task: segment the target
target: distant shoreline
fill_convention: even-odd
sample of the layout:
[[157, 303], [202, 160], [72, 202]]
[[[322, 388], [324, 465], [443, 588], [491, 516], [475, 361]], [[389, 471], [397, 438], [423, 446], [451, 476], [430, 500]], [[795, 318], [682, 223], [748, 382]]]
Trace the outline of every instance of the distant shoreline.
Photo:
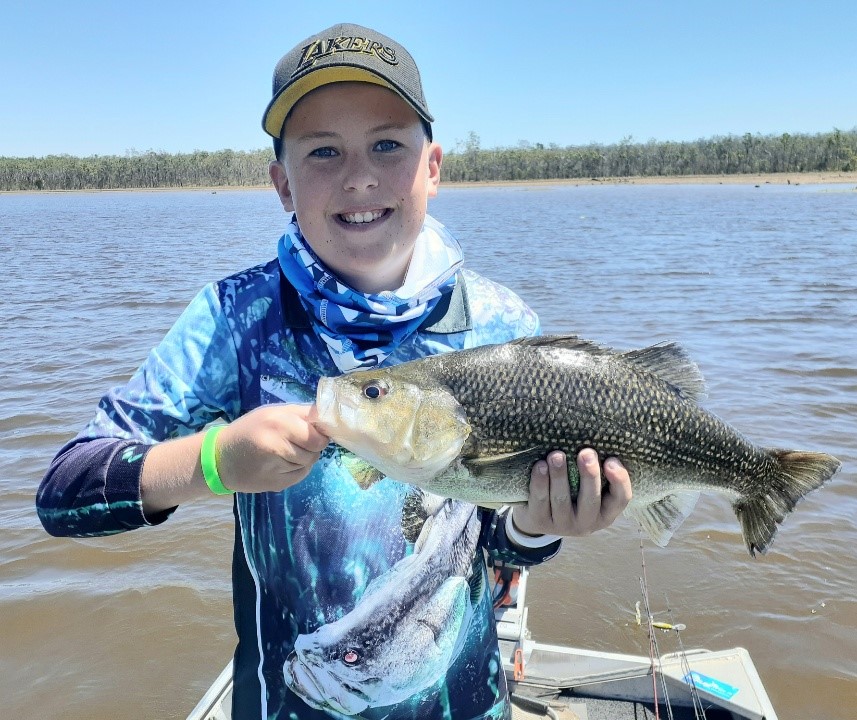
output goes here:
[[[799, 185], [854, 184], [857, 192], [857, 171], [844, 172], [769, 173], [763, 174], [695, 175], [669, 176], [578, 178], [509, 181], [441, 182], [441, 189], [461, 189], [487, 187], [516, 187], [561, 185], [566, 186], [637, 185], [679, 185], [702, 184], [743, 185]], [[0, 190], [0, 195], [23, 194], [41, 194], [107, 192], [160, 192], [187, 191], [215, 193], [219, 191], [252, 191], [271, 190], [271, 185], [253, 186], [195, 186], [144, 188], [123, 188], [63, 190]]]
[[476, 187], [507, 186], [584, 185], [590, 186], [607, 185], [668, 185], [701, 184], [757, 185], [768, 184], [786, 185], [857, 184], [857, 171], [847, 172], [768, 173], [764, 174], [694, 175], [668, 176], [580, 178], [511, 181], [441, 182], [441, 187], [461, 188]]

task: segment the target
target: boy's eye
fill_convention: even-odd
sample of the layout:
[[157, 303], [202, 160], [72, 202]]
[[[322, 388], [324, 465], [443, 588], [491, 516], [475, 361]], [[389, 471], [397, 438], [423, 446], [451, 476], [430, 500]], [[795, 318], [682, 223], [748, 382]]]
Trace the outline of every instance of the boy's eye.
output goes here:
[[400, 147], [400, 143], [393, 140], [380, 140], [375, 144], [374, 149], [381, 152], [389, 152], [396, 149]]
[[337, 152], [333, 148], [329, 147], [323, 147], [312, 150], [310, 153], [311, 156], [316, 157], [320, 157], [324, 158], [329, 157], [333, 157], [337, 155]]

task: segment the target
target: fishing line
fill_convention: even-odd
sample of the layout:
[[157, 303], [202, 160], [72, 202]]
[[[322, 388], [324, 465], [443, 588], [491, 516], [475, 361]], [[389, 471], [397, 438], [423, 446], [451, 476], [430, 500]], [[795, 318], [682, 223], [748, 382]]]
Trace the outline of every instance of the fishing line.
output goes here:
[[[640, 532], [640, 544], [642, 571], [640, 579], [641, 592], [644, 600], [649, 640], [649, 650], [651, 663], [654, 710], [656, 720], [660, 720], [658, 693], [658, 674], [656, 666], [660, 661], [661, 657], [657, 642], [649, 600], [646, 568], [642, 532]], [[662, 672], [660, 674], [660, 679], [663, 692], [664, 702], [670, 720], [674, 720], [666, 680]]]
[[690, 686], [691, 696], [696, 720], [706, 720], [705, 712], [703, 704], [698, 692], [695, 680], [691, 672], [685, 648], [681, 636], [681, 631], [685, 626], [682, 624], [675, 623], [671, 607], [666, 593], [664, 593], [664, 597], [667, 608], [667, 612], [670, 619], [671, 629], [675, 632], [679, 648], [679, 652], [683, 676]]

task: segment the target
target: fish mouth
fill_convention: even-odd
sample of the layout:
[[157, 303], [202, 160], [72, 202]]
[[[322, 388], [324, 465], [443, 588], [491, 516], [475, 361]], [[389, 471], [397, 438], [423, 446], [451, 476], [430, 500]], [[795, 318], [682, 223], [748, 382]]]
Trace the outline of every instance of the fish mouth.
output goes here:
[[284, 679], [291, 690], [309, 705], [321, 710], [333, 710], [344, 715], [353, 716], [365, 710], [374, 700], [357, 686], [338, 678], [331, 669], [309, 663], [300, 654], [293, 651], [286, 661], [284, 668]]
[[319, 381], [317, 388], [316, 400], [317, 416], [313, 423], [320, 432], [328, 435], [335, 423], [335, 408], [336, 406], [333, 379], [328, 377], [322, 377]]
[[340, 445], [352, 438], [355, 430], [360, 428], [366, 420], [361, 420], [360, 413], [360, 407], [351, 402], [348, 396], [337, 397], [335, 379], [330, 377], [321, 377], [318, 384], [316, 396], [316, 417], [313, 421], [313, 425], [321, 432]]

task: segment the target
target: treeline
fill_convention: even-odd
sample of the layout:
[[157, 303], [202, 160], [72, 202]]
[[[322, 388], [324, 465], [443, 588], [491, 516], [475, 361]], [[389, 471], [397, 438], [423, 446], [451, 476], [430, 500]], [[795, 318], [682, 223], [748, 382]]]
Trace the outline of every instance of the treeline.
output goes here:
[[[594, 144], [564, 147], [523, 142], [515, 147], [483, 149], [475, 132], [444, 156], [443, 180], [466, 182], [664, 176], [857, 171], [857, 128], [849, 131], [835, 130], [821, 134], [717, 136], [692, 142], [660, 142], [635, 143], [630, 136], [612, 145]], [[122, 156], [77, 157], [65, 155], [22, 158], [0, 157], [0, 190], [59, 190], [255, 186], [268, 184], [268, 163], [273, 157], [272, 150], [242, 151], [223, 150], [215, 152], [196, 151], [192, 153], [129, 152]]]
[[522, 142], [518, 147], [488, 150], [480, 148], [479, 136], [472, 132], [467, 141], [458, 145], [454, 152], [445, 154], [442, 177], [448, 181], [480, 181], [642, 177], [697, 175], [733, 175], [740, 174], [857, 171], [857, 128], [850, 131], [834, 130], [828, 133], [811, 135], [803, 134], [721, 136], [689, 142], [664, 142], [652, 140], [645, 143], [634, 143], [629, 136], [617, 144], [562, 147]]
[[269, 183], [268, 165], [273, 156], [273, 150], [242, 151], [222, 150], [214, 152], [197, 151], [186, 154], [172, 154], [161, 152], [129, 152], [122, 156], [100, 156], [78, 157], [66, 155], [20, 158], [0, 157], [0, 190], [69, 190], [102, 189], [255, 186]]

